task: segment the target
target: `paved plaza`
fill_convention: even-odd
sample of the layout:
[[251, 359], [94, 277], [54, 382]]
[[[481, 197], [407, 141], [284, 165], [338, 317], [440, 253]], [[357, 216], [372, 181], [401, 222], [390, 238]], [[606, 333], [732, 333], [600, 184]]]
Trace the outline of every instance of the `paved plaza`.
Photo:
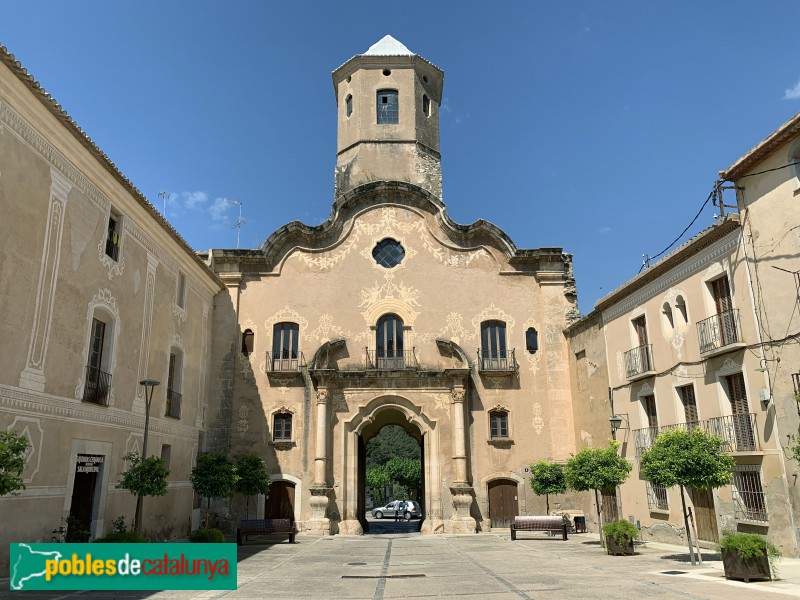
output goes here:
[[1, 597], [62, 599], [79, 597], [176, 599], [203, 598], [271, 598], [371, 599], [408, 598], [514, 599], [539, 598], [599, 598], [632, 600], [636, 598], [777, 599], [788, 595], [800, 597], [800, 560], [782, 560], [780, 581], [751, 583], [725, 581], [717, 554], [707, 550], [703, 566], [691, 567], [685, 548], [650, 543], [633, 557], [607, 557], [594, 535], [574, 535], [566, 542], [535, 533], [512, 543], [508, 535], [487, 533], [469, 536], [421, 536], [412, 532], [355, 537], [335, 536], [320, 538], [298, 537], [298, 543], [253, 541], [239, 550], [239, 587], [236, 591], [184, 592], [97, 592], [9, 593], [6, 579]]

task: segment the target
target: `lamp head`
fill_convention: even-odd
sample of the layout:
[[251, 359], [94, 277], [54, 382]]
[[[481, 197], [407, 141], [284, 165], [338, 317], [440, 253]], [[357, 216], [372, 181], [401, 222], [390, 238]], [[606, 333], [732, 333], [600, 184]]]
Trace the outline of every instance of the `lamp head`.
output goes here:
[[621, 426], [622, 422], [622, 418], [615, 414], [610, 417], [609, 421], [611, 425], [612, 430], [616, 432]]
[[152, 379], [147, 379], [140, 381], [140, 385], [147, 387], [154, 387], [160, 384], [160, 381]]

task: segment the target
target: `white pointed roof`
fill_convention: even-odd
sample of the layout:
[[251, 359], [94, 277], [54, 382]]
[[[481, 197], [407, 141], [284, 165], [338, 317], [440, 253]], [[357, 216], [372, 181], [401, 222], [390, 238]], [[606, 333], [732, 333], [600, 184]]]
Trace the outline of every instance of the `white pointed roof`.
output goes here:
[[380, 40], [369, 48], [363, 55], [382, 56], [412, 56], [416, 53], [411, 52], [407, 47], [390, 35], [386, 35]]

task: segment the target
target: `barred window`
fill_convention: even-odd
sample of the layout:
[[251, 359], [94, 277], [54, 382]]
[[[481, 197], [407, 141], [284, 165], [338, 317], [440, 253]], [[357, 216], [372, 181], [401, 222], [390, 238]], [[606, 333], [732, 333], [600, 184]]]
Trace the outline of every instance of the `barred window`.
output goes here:
[[649, 482], [646, 482], [647, 488], [647, 493], [648, 505], [651, 510], [656, 510], [669, 511], [667, 488], [659, 485], [654, 485]]
[[735, 508], [735, 518], [743, 520], [764, 522], [768, 521], [768, 516], [765, 496], [761, 480], [761, 468], [757, 465], [735, 465], [733, 469], [733, 487], [732, 492]]

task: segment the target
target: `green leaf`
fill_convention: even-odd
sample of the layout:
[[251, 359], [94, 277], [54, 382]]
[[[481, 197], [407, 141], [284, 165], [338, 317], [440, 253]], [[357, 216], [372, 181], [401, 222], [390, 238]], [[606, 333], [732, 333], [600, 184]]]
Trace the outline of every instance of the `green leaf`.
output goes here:
[[115, 488], [129, 490], [134, 496], [164, 496], [167, 492], [167, 478], [170, 472], [166, 467], [161, 457], [152, 456], [142, 459], [138, 453], [134, 452], [123, 457], [129, 462], [130, 466], [126, 472], [122, 472], [120, 481], [116, 484]]
[[30, 444], [28, 438], [12, 431], [0, 432], [0, 496], [15, 493], [26, 488], [21, 476], [25, 466], [25, 457]]
[[633, 466], [617, 453], [619, 446], [619, 442], [612, 442], [608, 448], [585, 448], [577, 454], [572, 456], [564, 468], [565, 479], [568, 487], [576, 491], [601, 490], [611, 490], [622, 484], [627, 478]]
[[193, 488], [197, 493], [207, 498], [223, 498], [231, 496], [236, 490], [238, 478], [236, 466], [231, 463], [226, 453], [217, 451], [198, 454], [197, 464], [191, 471], [190, 478]]
[[261, 456], [255, 453], [239, 456], [236, 465], [236, 473], [238, 477], [235, 489], [237, 493], [247, 496], [251, 496], [259, 494], [267, 494], [271, 483], [271, 479], [267, 470], [266, 464]]
[[735, 463], [733, 457], [726, 453], [722, 448], [723, 439], [698, 427], [688, 431], [681, 429], [673, 429], [658, 435], [653, 446], [642, 454], [640, 461], [640, 472], [652, 484], [669, 488], [677, 485], [699, 489], [711, 489], [728, 485], [732, 479], [732, 468]]
[[539, 496], [543, 495], [562, 494], [566, 492], [567, 487], [564, 472], [564, 466], [557, 463], [552, 463], [545, 460], [542, 460], [530, 466], [531, 476], [530, 482], [533, 492]]

